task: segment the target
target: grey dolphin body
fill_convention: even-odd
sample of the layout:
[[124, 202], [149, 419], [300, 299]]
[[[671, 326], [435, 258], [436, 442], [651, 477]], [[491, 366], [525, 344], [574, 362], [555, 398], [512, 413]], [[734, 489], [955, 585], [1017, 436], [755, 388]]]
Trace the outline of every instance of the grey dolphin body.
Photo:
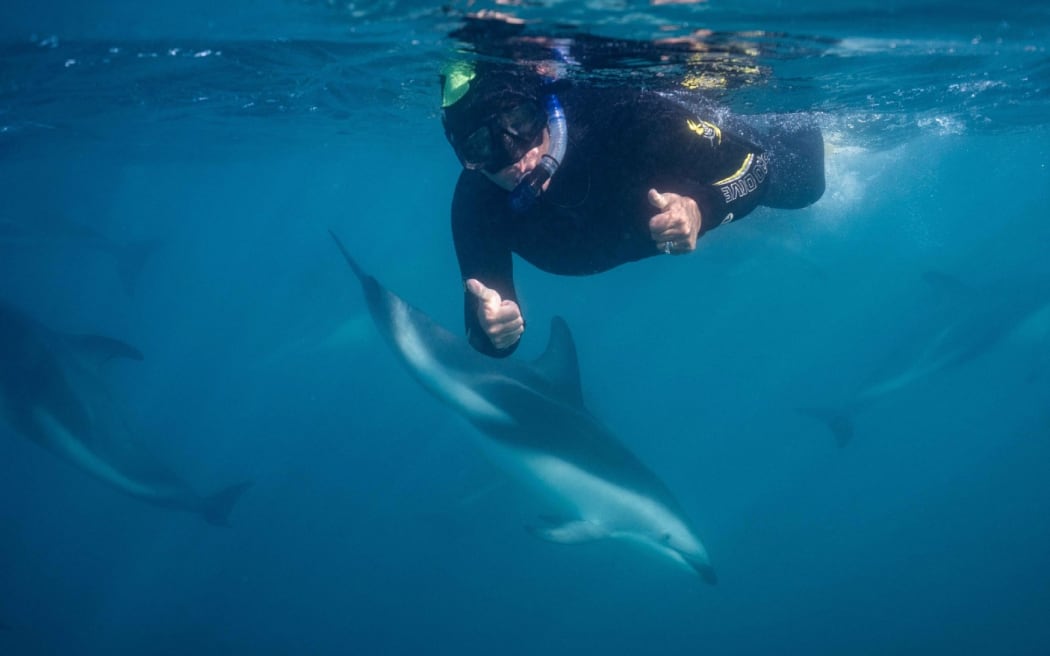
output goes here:
[[419, 383], [470, 421], [483, 435], [482, 446], [499, 464], [528, 483], [543, 496], [571, 514], [571, 519], [531, 530], [536, 536], [566, 545], [606, 538], [620, 538], [643, 544], [699, 574], [709, 584], [717, 581], [706, 552], [668, 488], [586, 409], [582, 399], [575, 347], [565, 321], [555, 318], [547, 351], [534, 363], [487, 357], [379, 284], [376, 279], [361, 269], [333, 232], [340, 249], [361, 283], [376, 327]]
[[1001, 282], [983, 287], [973, 287], [947, 274], [931, 271], [922, 275], [940, 299], [931, 315], [900, 341], [900, 346], [888, 354], [883, 363], [867, 376], [850, 400], [836, 407], [800, 408], [802, 413], [824, 422], [832, 432], [840, 446], [845, 445], [853, 435], [853, 417], [883, 397], [908, 387], [923, 379], [976, 359], [1000, 343], [1010, 341], [1035, 342], [1044, 347], [1050, 332], [1050, 285], [1034, 281]]
[[233, 506], [249, 483], [234, 485], [208, 497], [199, 496], [146, 450], [120, 411], [119, 404], [99, 376], [98, 367], [112, 358], [143, 359], [139, 351], [119, 341], [99, 336], [61, 334], [53, 331], [6, 303], [0, 301], [0, 414], [14, 430], [118, 490], [158, 506], [199, 513], [209, 523], [224, 525]]

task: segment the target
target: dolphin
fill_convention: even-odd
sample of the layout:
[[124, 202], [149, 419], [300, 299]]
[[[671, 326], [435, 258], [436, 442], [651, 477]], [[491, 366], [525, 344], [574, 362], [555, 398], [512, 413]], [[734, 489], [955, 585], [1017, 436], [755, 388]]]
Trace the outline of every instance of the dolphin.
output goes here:
[[42, 212], [30, 218], [15, 219], [8, 217], [0, 217], [0, 247], [15, 248], [59, 242], [71, 243], [85, 249], [97, 251], [110, 257], [115, 262], [117, 274], [126, 293], [132, 296], [137, 286], [140, 275], [151, 255], [161, 246], [158, 240], [141, 240], [124, 243], [112, 239], [86, 225], [74, 222], [60, 213]]
[[347, 318], [341, 318], [337, 321], [324, 321], [308, 318], [286, 332], [297, 335], [283, 344], [267, 349], [254, 359], [255, 365], [261, 368], [279, 368], [296, 367], [307, 361], [318, 359], [329, 359], [332, 353], [342, 353], [363, 348], [374, 340], [371, 318], [364, 313]]
[[[853, 418], [878, 400], [944, 371], [967, 363], [983, 355], [1001, 343], [1031, 344], [1044, 349], [1050, 335], [1050, 281], [1001, 281], [977, 287], [944, 272], [926, 271], [922, 277], [940, 299], [927, 317], [906, 334], [880, 365], [865, 378], [849, 400], [837, 406], [798, 408], [799, 412], [823, 422], [833, 434], [839, 446], [847, 445], [854, 432]], [[1035, 378], [1037, 372], [1032, 372], [1028, 380]]]
[[641, 544], [698, 574], [705, 581], [714, 585], [717, 579], [705, 548], [666, 485], [589, 412], [583, 402], [575, 346], [565, 320], [554, 318], [546, 352], [532, 364], [515, 359], [495, 359], [478, 353], [462, 338], [455, 335], [387, 289], [358, 265], [334, 232], [329, 232], [362, 285], [372, 319], [382, 336], [418, 382], [480, 430], [480, 444], [496, 463], [532, 486], [535, 491], [568, 514], [564, 517], [546, 517], [543, 525], [528, 527], [533, 535], [556, 543], [577, 544], [608, 538], [618, 538]]
[[198, 513], [210, 524], [225, 525], [235, 503], [250, 483], [239, 483], [206, 497], [200, 496], [148, 452], [119, 410], [118, 403], [102, 380], [98, 368], [113, 358], [143, 359], [139, 351], [120, 341], [96, 335], [70, 335], [54, 332], [5, 302], [0, 301], [0, 414], [14, 430], [121, 492], [158, 506]]

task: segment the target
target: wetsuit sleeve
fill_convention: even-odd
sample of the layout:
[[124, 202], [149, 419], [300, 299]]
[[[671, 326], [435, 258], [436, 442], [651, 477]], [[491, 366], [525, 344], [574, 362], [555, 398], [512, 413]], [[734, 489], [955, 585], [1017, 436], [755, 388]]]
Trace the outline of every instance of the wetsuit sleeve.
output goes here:
[[[462, 281], [474, 278], [498, 292], [503, 299], [518, 302], [513, 280], [513, 263], [510, 242], [507, 194], [477, 173], [464, 171], [459, 178], [453, 198], [451, 214], [452, 230]], [[464, 283], [464, 319], [467, 339], [474, 348], [487, 355], [495, 357], [507, 357], [517, 349], [517, 343], [505, 349], [496, 349], [482, 329], [477, 317], [478, 302], [475, 296], [467, 291]]]
[[[659, 98], [673, 107], [651, 108], [650, 116], [658, 116], [658, 120], [647, 119], [653, 126], [641, 148], [651, 163], [654, 173], [653, 186], [660, 191], [669, 191], [690, 197], [697, 201], [702, 215], [701, 235], [714, 227], [746, 215], [759, 205], [768, 185], [768, 156], [761, 148], [720, 125], [714, 120], [695, 116], [683, 107]], [[642, 108], [654, 101], [638, 103]]]

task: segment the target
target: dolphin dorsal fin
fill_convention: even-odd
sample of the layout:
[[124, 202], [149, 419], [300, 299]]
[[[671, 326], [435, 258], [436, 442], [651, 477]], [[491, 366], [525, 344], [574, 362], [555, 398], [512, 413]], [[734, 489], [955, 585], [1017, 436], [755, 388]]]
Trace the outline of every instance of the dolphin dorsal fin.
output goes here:
[[101, 366], [110, 360], [117, 358], [124, 358], [143, 361], [143, 354], [137, 349], [119, 340], [99, 335], [65, 335], [66, 341], [83, 360], [97, 367]]
[[533, 362], [534, 369], [550, 382], [563, 399], [579, 407], [583, 407], [583, 401], [576, 348], [570, 331], [567, 324], [563, 318], [556, 316], [552, 318], [549, 341], [545, 352]]

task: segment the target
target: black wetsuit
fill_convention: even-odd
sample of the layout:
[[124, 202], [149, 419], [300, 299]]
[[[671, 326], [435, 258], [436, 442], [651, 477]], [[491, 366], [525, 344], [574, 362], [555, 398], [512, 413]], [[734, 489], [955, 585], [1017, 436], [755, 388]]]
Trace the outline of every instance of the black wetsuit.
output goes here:
[[[819, 198], [824, 189], [823, 144], [819, 129], [809, 124], [791, 130], [781, 125], [765, 132], [734, 120], [733, 129], [719, 126], [713, 118], [698, 116], [670, 99], [643, 90], [571, 87], [557, 92], [567, 120], [568, 143], [563, 162], [534, 207], [520, 214], [511, 209], [508, 193], [476, 171], [463, 170], [457, 183], [452, 204], [452, 231], [463, 280], [474, 277], [506, 299], [517, 301], [512, 272], [512, 252], [546, 272], [567, 275], [590, 275], [661, 252], [649, 233], [648, 222], [658, 211], [648, 203], [648, 189], [688, 196], [698, 203], [702, 218], [701, 233], [746, 215], [759, 205], [787, 208], [805, 207]], [[477, 299], [465, 292], [465, 319], [468, 338], [476, 349], [492, 356], [508, 356], [514, 349], [495, 350], [477, 320]]]

